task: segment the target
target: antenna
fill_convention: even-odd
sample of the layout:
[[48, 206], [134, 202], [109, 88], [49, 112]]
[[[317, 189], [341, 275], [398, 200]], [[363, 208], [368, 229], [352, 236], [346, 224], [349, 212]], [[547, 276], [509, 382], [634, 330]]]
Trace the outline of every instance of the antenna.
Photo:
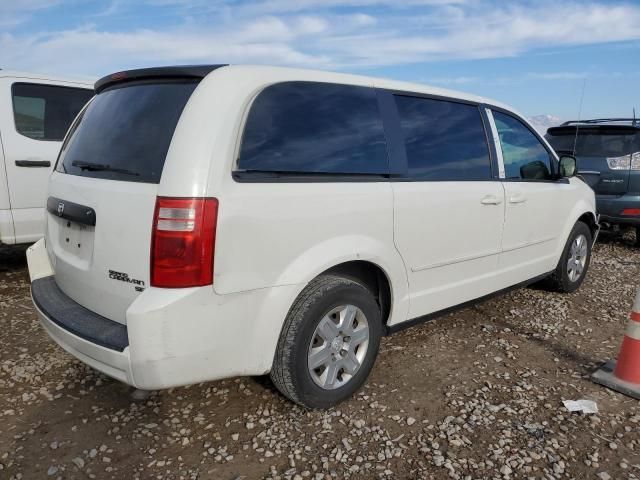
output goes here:
[[572, 151], [574, 158], [576, 155], [577, 142], [578, 136], [579, 126], [581, 118], [584, 98], [585, 91], [586, 85], [586, 76], [583, 80], [582, 90], [581, 95], [579, 107], [578, 120], [576, 126], [576, 130], [574, 140], [573, 151]]
[[636, 121], [636, 117], [635, 106], [633, 109], [633, 119], [632, 126], [634, 126], [635, 127], [637, 122]]

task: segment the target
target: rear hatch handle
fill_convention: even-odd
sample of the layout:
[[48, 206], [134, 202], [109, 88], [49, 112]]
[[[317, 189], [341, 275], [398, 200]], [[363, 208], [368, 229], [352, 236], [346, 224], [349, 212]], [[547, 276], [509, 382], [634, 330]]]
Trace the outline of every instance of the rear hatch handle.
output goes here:
[[51, 196], [47, 200], [47, 211], [56, 216], [78, 223], [90, 226], [96, 226], [96, 213], [93, 208]]

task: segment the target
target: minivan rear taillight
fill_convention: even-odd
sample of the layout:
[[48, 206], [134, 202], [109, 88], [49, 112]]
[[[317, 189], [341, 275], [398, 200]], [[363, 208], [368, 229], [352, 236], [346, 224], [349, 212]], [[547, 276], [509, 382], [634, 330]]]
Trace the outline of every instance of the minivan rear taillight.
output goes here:
[[191, 287], [209, 285], [213, 283], [213, 264], [218, 207], [218, 200], [214, 198], [183, 198], [157, 197], [155, 208], [151, 246], [151, 285], [155, 287], [172, 288]]

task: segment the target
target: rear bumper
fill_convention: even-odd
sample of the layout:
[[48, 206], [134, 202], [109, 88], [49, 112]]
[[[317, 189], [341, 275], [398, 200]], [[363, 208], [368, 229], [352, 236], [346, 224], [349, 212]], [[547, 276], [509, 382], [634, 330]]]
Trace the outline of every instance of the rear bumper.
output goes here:
[[74, 301], [62, 292], [56, 283], [54, 275], [34, 280], [31, 285], [31, 291], [32, 299], [39, 312], [51, 322], [70, 333], [99, 346], [122, 353], [129, 345], [127, 329], [126, 325], [118, 323], [92, 312]]
[[43, 239], [26, 250], [32, 284], [32, 296], [41, 324], [54, 341], [69, 353], [90, 366], [118, 380], [141, 389], [154, 390], [243, 375], [261, 375], [270, 370], [282, 325], [289, 307], [303, 286], [290, 285], [217, 296], [212, 288], [166, 289], [148, 288], [131, 304], [126, 314], [126, 325], [119, 324], [96, 314], [75, 302], [57, 287]]
[[623, 216], [621, 212], [625, 209], [630, 208], [640, 209], [640, 195], [636, 194], [628, 194], [617, 197], [609, 196], [596, 195], [596, 199], [597, 211], [600, 215], [600, 221], [604, 223], [619, 224], [640, 225], [640, 216]]
[[101, 346], [76, 335], [62, 327], [57, 323], [51, 320], [38, 306], [34, 297], [34, 303], [42, 326], [52, 339], [61, 347], [66, 351], [84, 363], [103, 373], [124, 383], [131, 385], [135, 385], [131, 374], [128, 348], [121, 352]]
[[67, 296], [58, 288], [53, 275], [53, 270], [46, 252], [44, 238], [27, 249], [27, 258], [31, 283], [31, 293], [33, 302], [41, 324], [50, 337], [66, 351], [83, 362], [113, 378], [128, 384], [134, 385], [129, 359], [128, 338], [126, 326], [117, 323], [91, 312], [75, 302]]

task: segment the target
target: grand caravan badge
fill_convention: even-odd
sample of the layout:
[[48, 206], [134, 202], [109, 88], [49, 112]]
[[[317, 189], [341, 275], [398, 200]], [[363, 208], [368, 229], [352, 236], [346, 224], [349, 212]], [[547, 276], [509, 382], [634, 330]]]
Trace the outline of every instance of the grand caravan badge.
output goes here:
[[142, 292], [145, 288], [145, 283], [144, 281], [132, 278], [126, 273], [116, 271], [109, 269], [109, 278], [112, 279], [128, 283], [135, 285], [135, 291]]

